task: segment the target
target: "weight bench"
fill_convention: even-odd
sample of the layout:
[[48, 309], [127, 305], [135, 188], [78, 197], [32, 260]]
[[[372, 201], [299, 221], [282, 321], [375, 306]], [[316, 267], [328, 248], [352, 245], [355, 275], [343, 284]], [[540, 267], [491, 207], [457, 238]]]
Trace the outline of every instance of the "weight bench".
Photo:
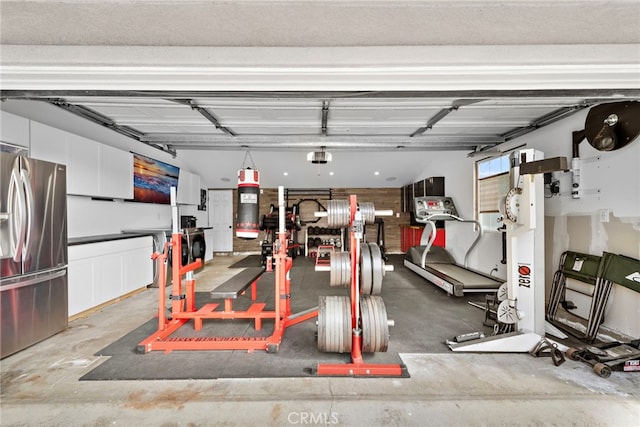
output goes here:
[[263, 317], [274, 317], [266, 313], [262, 313], [266, 303], [254, 303], [245, 311], [235, 312], [233, 309], [233, 300], [244, 294], [249, 287], [251, 287], [251, 300], [255, 301], [257, 297], [257, 283], [265, 270], [260, 267], [248, 268], [237, 274], [209, 292], [212, 299], [224, 299], [224, 311], [215, 311], [219, 304], [214, 303], [205, 305], [197, 311], [197, 316], [194, 317], [195, 329], [200, 330], [202, 326], [202, 319], [211, 319], [220, 318], [225, 319], [246, 318], [255, 319], [255, 330], [261, 330], [261, 321]]

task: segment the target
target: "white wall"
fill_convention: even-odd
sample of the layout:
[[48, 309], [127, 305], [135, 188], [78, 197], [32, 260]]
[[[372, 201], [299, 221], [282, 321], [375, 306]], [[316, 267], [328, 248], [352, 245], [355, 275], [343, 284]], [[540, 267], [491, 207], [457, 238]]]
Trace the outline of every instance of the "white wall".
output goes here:
[[[305, 160], [309, 149], [292, 151], [270, 151], [250, 150], [256, 168], [260, 171], [261, 186], [267, 188], [276, 188], [281, 185], [287, 188], [397, 188], [411, 182], [416, 170], [420, 170], [422, 159], [434, 155], [434, 152], [421, 152], [397, 150], [393, 152], [369, 151], [364, 154], [358, 151], [332, 151], [333, 161], [323, 165], [310, 163]], [[237, 171], [243, 167], [245, 151], [235, 150], [226, 151], [184, 150], [179, 153], [180, 158], [196, 171], [210, 188], [222, 189], [235, 188], [237, 181]], [[248, 158], [245, 165], [254, 167]], [[438, 152], [435, 156], [439, 157], [442, 153]]]
[[[548, 291], [561, 254], [568, 250], [592, 254], [600, 256], [605, 251], [640, 259], [640, 167], [640, 139], [615, 152], [600, 152], [594, 149], [585, 141], [580, 144], [580, 156], [584, 159], [581, 172], [584, 195], [579, 199], [572, 199], [571, 194], [571, 173], [554, 172], [554, 178], [560, 180], [560, 195], [545, 199], [545, 273]], [[461, 152], [440, 152], [433, 155], [425, 154], [422, 158], [424, 170], [415, 180], [436, 176], [445, 176], [445, 194], [453, 198], [460, 215], [465, 218], [474, 218], [474, 191], [473, 172], [475, 161]], [[572, 132], [584, 129], [584, 122], [588, 111], [584, 110], [570, 117], [514, 140], [514, 146], [521, 143], [544, 152], [545, 158], [566, 156], [570, 164], [572, 153]], [[606, 312], [603, 326], [619, 333], [633, 337], [640, 337], [640, 294], [615, 284]], [[486, 232], [470, 258], [469, 267], [488, 273], [494, 268], [498, 268], [497, 276], [506, 278], [506, 267], [499, 263], [501, 257], [501, 234]], [[459, 263], [463, 262], [465, 253], [473, 238], [469, 224], [448, 222], [446, 226], [447, 234], [447, 248]], [[609, 210], [610, 222], [604, 223], [600, 221], [600, 210]]]
[[[597, 151], [585, 140], [579, 145], [579, 152], [582, 159], [581, 177], [583, 193], [581, 199], [572, 199], [571, 194], [571, 173], [553, 173], [560, 182], [560, 195], [545, 200], [545, 213], [548, 224], [546, 228], [546, 242], [547, 262], [546, 269], [547, 283], [551, 283], [551, 278], [562, 252], [569, 250], [599, 255], [604, 251], [625, 255], [640, 260], [640, 167], [640, 139], [618, 150], [610, 152]], [[572, 132], [584, 129], [584, 122], [588, 111], [584, 110], [567, 119], [537, 131], [522, 138], [530, 147], [542, 150], [546, 158], [565, 155], [570, 161], [572, 154]], [[640, 337], [640, 294], [615, 284], [606, 311], [603, 326], [632, 337]], [[610, 223], [600, 222], [600, 213], [603, 209], [610, 211]]]

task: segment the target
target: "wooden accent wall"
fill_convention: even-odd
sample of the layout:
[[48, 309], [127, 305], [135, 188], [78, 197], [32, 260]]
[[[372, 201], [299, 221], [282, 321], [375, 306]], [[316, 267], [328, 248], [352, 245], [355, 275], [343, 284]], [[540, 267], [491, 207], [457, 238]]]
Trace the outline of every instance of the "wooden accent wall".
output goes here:
[[[401, 253], [400, 225], [408, 225], [410, 221], [409, 214], [401, 212], [401, 201], [402, 193], [401, 188], [345, 188], [343, 189], [332, 189], [333, 199], [348, 200], [350, 195], [357, 195], [358, 201], [367, 202], [372, 202], [377, 210], [392, 210], [394, 214], [390, 217], [383, 217], [385, 225], [385, 246], [388, 253]], [[269, 212], [271, 204], [276, 211], [278, 207], [278, 189], [263, 188], [260, 197], [260, 219]], [[258, 239], [252, 240], [241, 239], [234, 236], [234, 252], [261, 252], [261, 242], [266, 236], [261, 232]], [[303, 203], [299, 215], [302, 220], [313, 220], [314, 203]], [[367, 226], [368, 241], [375, 241], [377, 234], [377, 226]], [[327, 227], [327, 218], [323, 218], [309, 226]], [[234, 219], [237, 213], [237, 189], [234, 189]], [[305, 225], [299, 235], [299, 242], [304, 244]], [[307, 196], [303, 198], [317, 198], [326, 207], [326, 199], [313, 196]], [[289, 206], [298, 203], [299, 199], [289, 199]]]

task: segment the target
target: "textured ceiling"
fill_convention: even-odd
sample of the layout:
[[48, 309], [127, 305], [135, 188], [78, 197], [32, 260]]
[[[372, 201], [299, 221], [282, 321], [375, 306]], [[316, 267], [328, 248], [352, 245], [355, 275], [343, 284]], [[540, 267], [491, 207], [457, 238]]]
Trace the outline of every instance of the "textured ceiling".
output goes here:
[[148, 46], [381, 46], [578, 44], [640, 43], [640, 15], [638, 2], [633, 0], [603, 1], [585, 0], [575, 1], [529, 1], [525, 0], [493, 1], [467, 0], [385, 1], [158, 1], [122, 0], [20, 1], [2, 0], [1, 5], [1, 39], [2, 44]]

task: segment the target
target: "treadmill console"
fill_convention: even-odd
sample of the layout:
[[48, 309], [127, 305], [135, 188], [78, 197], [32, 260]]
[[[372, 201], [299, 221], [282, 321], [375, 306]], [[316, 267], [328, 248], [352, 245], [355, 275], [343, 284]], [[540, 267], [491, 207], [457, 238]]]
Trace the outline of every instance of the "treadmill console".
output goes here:
[[436, 196], [422, 196], [414, 198], [414, 214], [417, 222], [421, 222], [441, 220], [448, 220], [452, 219], [451, 216], [458, 216], [457, 211], [452, 199], [450, 197]]

